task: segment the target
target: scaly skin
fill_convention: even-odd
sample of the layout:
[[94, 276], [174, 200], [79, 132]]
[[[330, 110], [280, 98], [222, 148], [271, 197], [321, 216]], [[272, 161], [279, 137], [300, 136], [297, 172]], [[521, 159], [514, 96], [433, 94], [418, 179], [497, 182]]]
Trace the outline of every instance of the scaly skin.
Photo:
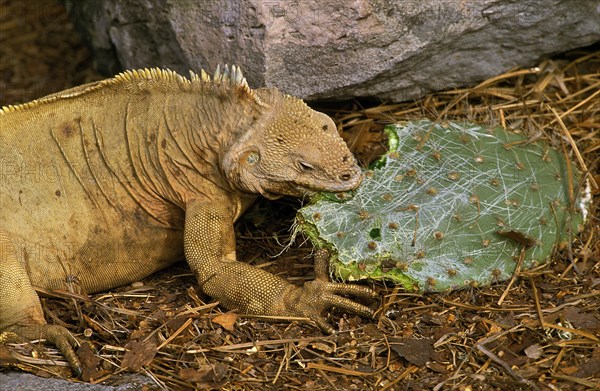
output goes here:
[[233, 224], [259, 194], [272, 199], [283, 195], [302, 196], [318, 190], [345, 191], [355, 188], [361, 180], [359, 168], [330, 118], [307, 107], [302, 101], [271, 89], [250, 90], [237, 67], [209, 76], [192, 75], [190, 81], [171, 72], [158, 69], [128, 72], [111, 79], [67, 90], [21, 106], [4, 108], [0, 115], [0, 331], [30, 339], [44, 337], [57, 345], [78, 374], [81, 366], [72, 348], [77, 342], [64, 327], [46, 324], [34, 286], [50, 289], [66, 289], [68, 281], [88, 293], [107, 290], [137, 281], [185, 256], [203, 291], [230, 309], [238, 309], [241, 313], [269, 316], [303, 316], [312, 319], [325, 331], [334, 331], [320, 314], [332, 305], [368, 317], [371, 309], [336, 295], [341, 294], [375, 297], [369, 288], [327, 282], [323, 253], [317, 259], [317, 279], [300, 287], [236, 259]]

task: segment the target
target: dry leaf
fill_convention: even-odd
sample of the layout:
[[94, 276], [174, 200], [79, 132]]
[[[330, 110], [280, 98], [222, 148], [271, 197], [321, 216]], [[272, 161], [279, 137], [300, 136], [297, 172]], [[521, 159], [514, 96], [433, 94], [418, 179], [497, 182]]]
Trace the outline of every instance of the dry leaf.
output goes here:
[[8, 346], [1, 344], [0, 345], [0, 366], [3, 366], [9, 364], [14, 364], [20, 362], [15, 358], [14, 358], [11, 352], [11, 350]]
[[208, 374], [212, 372], [212, 365], [202, 365], [198, 370], [190, 368], [182, 368], [179, 373], [180, 379], [190, 382], [201, 382], [205, 380]]
[[80, 347], [77, 349], [76, 353], [80, 361], [83, 371], [82, 376], [82, 380], [88, 382], [94, 379], [99, 377], [102, 372], [98, 370], [100, 363], [100, 358], [93, 353], [90, 343], [82, 343]]
[[212, 322], [217, 324], [221, 326], [226, 330], [231, 332], [235, 330], [235, 323], [237, 319], [237, 314], [231, 312], [223, 314], [219, 315], [218, 315], [213, 318], [212, 317]]
[[434, 352], [433, 343], [431, 339], [425, 338], [421, 339], [411, 338], [395, 338], [390, 340], [391, 349], [396, 352], [400, 356], [404, 358], [411, 363], [420, 367], [424, 366], [427, 362], [431, 360], [431, 357]]
[[513, 230], [499, 230], [495, 231], [500, 235], [508, 238], [524, 246], [525, 250], [526, 250], [536, 245], [536, 240], [526, 235], [521, 232]]
[[152, 341], [133, 341], [128, 343], [125, 347], [127, 350], [121, 363], [121, 369], [129, 369], [136, 372], [140, 370], [142, 366], [149, 364], [153, 359], [157, 352], [157, 345]]
[[527, 357], [531, 359], [538, 359], [542, 356], [543, 352], [543, 350], [540, 345], [536, 344], [534, 344], [524, 349], [524, 351]]
[[575, 328], [582, 329], [592, 330], [596, 331], [600, 331], [600, 317], [598, 317], [598, 310], [591, 309], [587, 311], [574, 307], [566, 307], [563, 311], [565, 320], [569, 321]]

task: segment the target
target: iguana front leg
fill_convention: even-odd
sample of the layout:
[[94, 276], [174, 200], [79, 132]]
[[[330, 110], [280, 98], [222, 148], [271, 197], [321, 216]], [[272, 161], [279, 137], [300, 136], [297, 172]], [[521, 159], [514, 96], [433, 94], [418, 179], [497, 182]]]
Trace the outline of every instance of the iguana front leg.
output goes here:
[[367, 307], [337, 295], [348, 294], [365, 297], [376, 297], [375, 292], [368, 288], [355, 285], [331, 283], [327, 279], [326, 265], [327, 261], [326, 253], [319, 252], [316, 261], [317, 279], [306, 283], [302, 287], [298, 287], [277, 276], [258, 268], [237, 261], [235, 256], [234, 213], [227, 202], [214, 202], [192, 201], [187, 205], [184, 235], [184, 248], [187, 261], [197, 277], [202, 290], [208, 295], [220, 301], [223, 306], [229, 309], [238, 309], [245, 314], [268, 316], [284, 316], [307, 317], [316, 322], [319, 327], [330, 334], [334, 330], [321, 315], [322, 311], [333, 306], [366, 317], [372, 316], [372, 311]]
[[67, 360], [76, 374], [80, 377], [82, 373], [81, 365], [73, 349], [79, 343], [65, 327], [58, 325], [48, 325], [44, 318], [39, 298], [32, 286], [24, 265], [17, 259], [14, 247], [8, 233], [0, 227], [0, 343], [13, 342], [21, 342], [25, 340], [45, 339], [54, 344], [61, 352]]

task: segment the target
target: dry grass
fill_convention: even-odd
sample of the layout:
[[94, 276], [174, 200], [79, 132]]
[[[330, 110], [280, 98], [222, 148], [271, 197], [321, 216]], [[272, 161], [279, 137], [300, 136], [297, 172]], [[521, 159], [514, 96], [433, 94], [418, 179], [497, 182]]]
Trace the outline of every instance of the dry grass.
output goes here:
[[[105, 294], [90, 296], [66, 292], [45, 292], [44, 307], [49, 322], [64, 325], [93, 346], [92, 350], [81, 349], [91, 382], [116, 382], [129, 366], [155, 379], [155, 389], [370, 389], [384, 390], [421, 389], [502, 390], [507, 389], [580, 390], [600, 387], [600, 250], [599, 207], [596, 201], [587, 227], [568, 248], [556, 253], [550, 262], [533, 270], [521, 271], [514, 283], [442, 294], [421, 295], [405, 293], [394, 287], [378, 286], [382, 303], [371, 303], [379, 312], [376, 321], [330, 315], [340, 334], [325, 337], [315, 326], [299, 323], [270, 323], [226, 313], [197, 291], [195, 280], [184, 265], [151, 277], [140, 283]], [[445, 120], [466, 119], [500, 126], [527, 134], [531, 138], [544, 137], [566, 152], [593, 183], [599, 183], [600, 117], [600, 51], [574, 51], [530, 69], [515, 70], [486, 81], [473, 88], [440, 92], [411, 103], [362, 105], [353, 101], [328, 110], [363, 163], [381, 153], [384, 142], [380, 131], [385, 123], [414, 118]], [[2, 1], [0, 17], [0, 106], [24, 101], [97, 78], [90, 70], [89, 54], [75, 37], [60, 5], [52, 2], [41, 8]], [[312, 278], [309, 246], [296, 242], [289, 251], [277, 256], [289, 236], [289, 228], [297, 202], [288, 200], [274, 204], [261, 203], [236, 226], [240, 258], [299, 283]], [[32, 357], [32, 345], [21, 345], [7, 350], [0, 345], [0, 362], [40, 374], [71, 375], [59, 366], [45, 366], [41, 359]], [[592, 186], [596, 199], [600, 192], [596, 184]]]

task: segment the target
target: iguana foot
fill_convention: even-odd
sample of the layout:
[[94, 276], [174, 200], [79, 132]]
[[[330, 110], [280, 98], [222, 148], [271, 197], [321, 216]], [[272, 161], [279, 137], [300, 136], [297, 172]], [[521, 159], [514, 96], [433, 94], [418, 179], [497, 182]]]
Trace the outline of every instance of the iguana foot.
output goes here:
[[35, 324], [24, 326], [13, 326], [0, 333], [0, 342], [21, 342], [25, 340], [45, 339], [56, 346], [63, 355], [75, 373], [77, 377], [81, 378], [83, 372], [81, 364], [74, 350], [80, 344], [77, 340], [67, 329], [59, 325]]
[[289, 311], [298, 315], [310, 318], [313, 321], [325, 332], [330, 334], [336, 331], [321, 314], [325, 310], [332, 307], [335, 307], [349, 313], [353, 313], [368, 318], [373, 318], [373, 311], [368, 307], [339, 295], [349, 295], [366, 298], [375, 298], [379, 296], [376, 291], [364, 286], [330, 282], [327, 271], [328, 269], [329, 251], [322, 249], [317, 251], [314, 257], [315, 263], [315, 272], [316, 276], [315, 280], [305, 283], [304, 286], [289, 292], [286, 298], [287, 307]]
[[56, 346], [64, 356], [75, 373], [80, 377], [82, 373], [81, 365], [72, 347], [78, 346], [78, 342], [65, 327], [57, 325], [48, 325], [45, 320], [39, 298], [32, 285], [24, 263], [17, 258], [15, 249], [9, 233], [0, 226], [0, 342], [7, 342], [12, 339], [14, 343], [26, 340], [45, 339]]

